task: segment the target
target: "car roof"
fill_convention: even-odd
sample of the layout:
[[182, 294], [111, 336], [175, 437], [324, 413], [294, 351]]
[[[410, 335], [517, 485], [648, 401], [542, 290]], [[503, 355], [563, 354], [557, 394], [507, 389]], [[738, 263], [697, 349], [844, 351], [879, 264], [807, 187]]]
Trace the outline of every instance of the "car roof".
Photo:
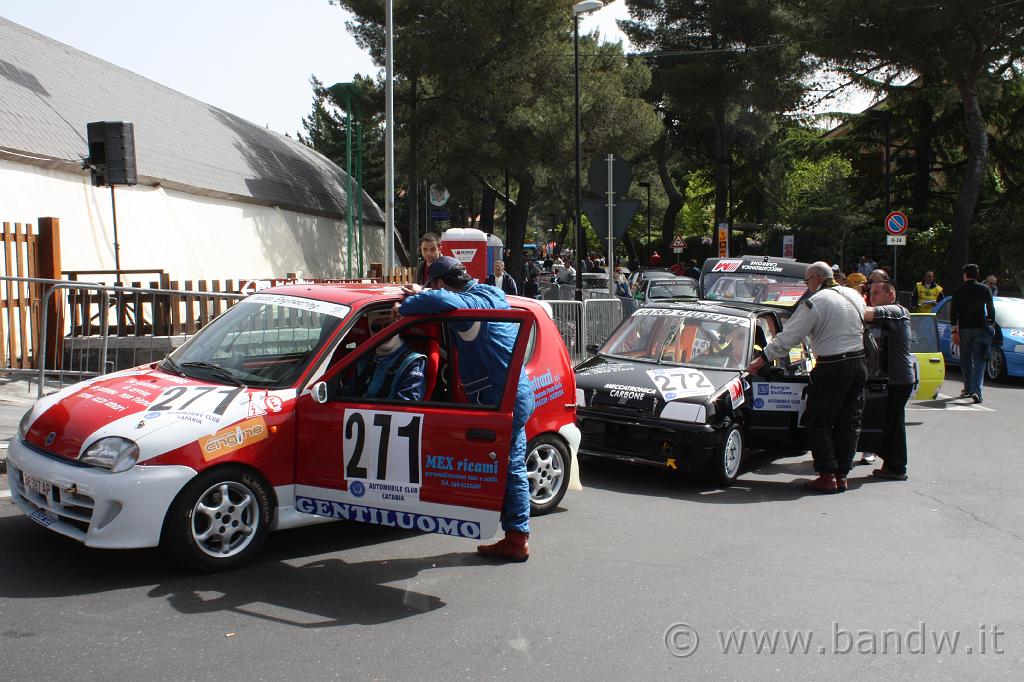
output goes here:
[[741, 317], [753, 318], [760, 312], [773, 310], [770, 306], [724, 304], [720, 302], [699, 301], [679, 302], [666, 302], [652, 303], [644, 307], [648, 309], [654, 308], [694, 310]]

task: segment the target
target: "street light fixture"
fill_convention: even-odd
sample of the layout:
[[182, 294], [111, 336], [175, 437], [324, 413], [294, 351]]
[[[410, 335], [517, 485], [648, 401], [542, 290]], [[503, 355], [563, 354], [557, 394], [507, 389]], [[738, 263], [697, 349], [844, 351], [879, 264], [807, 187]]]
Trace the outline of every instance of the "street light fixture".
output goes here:
[[646, 181], [641, 181], [636, 184], [641, 187], [647, 189], [647, 219], [648, 245], [648, 260], [652, 251], [651, 232], [651, 183]]
[[[581, 175], [581, 130], [580, 97], [579, 38], [579, 16], [602, 8], [605, 4], [600, 0], [584, 0], [573, 5], [574, 35], [575, 133], [575, 192], [576, 252], [573, 256], [576, 260], [576, 300], [582, 300], [582, 250], [585, 246], [585, 237], [582, 224], [581, 211], [582, 198]], [[611, 278], [611, 264], [609, 264], [609, 277]]]

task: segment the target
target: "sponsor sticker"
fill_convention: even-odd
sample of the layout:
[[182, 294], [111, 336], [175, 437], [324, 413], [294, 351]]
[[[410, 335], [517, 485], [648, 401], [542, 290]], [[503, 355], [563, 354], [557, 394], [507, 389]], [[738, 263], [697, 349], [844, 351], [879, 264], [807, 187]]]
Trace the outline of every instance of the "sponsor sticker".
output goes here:
[[736, 272], [742, 263], [742, 260], [729, 260], [723, 259], [716, 263], [712, 268], [711, 272]]
[[268, 395], [264, 400], [266, 409], [275, 413], [282, 411], [283, 401], [279, 396], [273, 395]]
[[477, 253], [477, 249], [452, 249], [453, 257], [463, 263], [467, 263], [472, 261]]
[[314, 312], [341, 318], [347, 316], [350, 310], [349, 306], [333, 303], [297, 297], [272, 294], [253, 294], [240, 301], [238, 305], [253, 304], [261, 304], [278, 306]]
[[254, 417], [217, 431], [215, 434], [197, 440], [205, 461], [210, 461], [222, 457], [243, 447], [265, 440], [269, 435], [265, 420], [261, 417]]
[[299, 512], [321, 516], [421, 531], [471, 538], [481, 538], [481, 528], [478, 522], [403, 511], [397, 511], [301, 496], [296, 496], [296, 508]]
[[743, 382], [738, 378], [731, 381], [728, 385], [728, 389], [733, 409], [737, 408], [744, 404], [745, 400], [743, 385]]
[[733, 315], [723, 314], [706, 310], [650, 308], [641, 308], [632, 315], [639, 317], [644, 316], [671, 317], [678, 317], [696, 319], [729, 324], [741, 327], [750, 327], [751, 322], [748, 318]]
[[804, 390], [807, 384], [797, 383], [787, 383], [753, 382], [755, 399], [753, 405], [754, 410], [788, 411], [803, 412], [805, 407]]

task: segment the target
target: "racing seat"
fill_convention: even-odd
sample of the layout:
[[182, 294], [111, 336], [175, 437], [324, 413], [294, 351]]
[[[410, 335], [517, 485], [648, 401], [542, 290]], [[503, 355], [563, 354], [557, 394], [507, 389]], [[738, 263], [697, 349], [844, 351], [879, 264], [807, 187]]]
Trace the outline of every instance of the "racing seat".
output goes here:
[[441, 340], [441, 323], [422, 323], [408, 327], [401, 332], [401, 337], [408, 347], [427, 356], [424, 372], [425, 382], [424, 399], [428, 401], [444, 400], [444, 385], [439, 385], [438, 378], [441, 372], [442, 359]]

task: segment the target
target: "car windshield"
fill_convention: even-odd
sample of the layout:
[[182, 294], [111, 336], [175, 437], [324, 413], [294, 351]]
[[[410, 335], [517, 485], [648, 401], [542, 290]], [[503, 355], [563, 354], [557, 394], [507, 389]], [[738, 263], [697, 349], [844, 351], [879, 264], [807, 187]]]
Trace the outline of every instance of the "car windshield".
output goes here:
[[1015, 301], [996, 301], [995, 306], [997, 323], [1004, 328], [1024, 328], [1024, 301], [1019, 302]]
[[697, 309], [667, 308], [641, 308], [620, 326], [599, 352], [604, 355], [663, 364], [683, 364], [696, 366], [740, 369], [748, 365], [751, 328], [751, 321], [745, 317]]
[[166, 369], [211, 381], [269, 388], [279, 388], [291, 385], [322, 345], [338, 327], [350, 310], [347, 306], [297, 297], [268, 294], [255, 294], [244, 299], [204, 328], [173, 353], [161, 366]]
[[696, 280], [688, 279], [677, 281], [669, 279], [660, 279], [651, 282], [648, 289], [647, 295], [649, 299], [690, 298], [697, 298], [698, 296]]
[[729, 300], [790, 306], [794, 305], [807, 289], [802, 280], [795, 277], [788, 277], [775, 273], [769, 276], [757, 273], [742, 274], [712, 272], [704, 275], [707, 294], [706, 298], [710, 300]]

